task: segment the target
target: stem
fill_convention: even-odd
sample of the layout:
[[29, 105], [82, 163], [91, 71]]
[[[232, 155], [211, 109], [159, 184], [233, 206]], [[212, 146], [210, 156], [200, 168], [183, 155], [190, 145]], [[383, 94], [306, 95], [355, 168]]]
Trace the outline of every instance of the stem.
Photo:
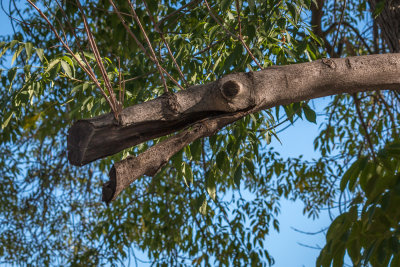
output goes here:
[[143, 34], [148, 45], [151, 53], [154, 59], [154, 61], [156, 64], [157, 68], [159, 71], [164, 88], [165, 93], [168, 93], [168, 90], [164, 75], [159, 62], [157, 58], [151, 43], [139, 19], [133, 6], [133, 5], [130, 0], [128, 0], [131, 11], [134, 18]]
[[170, 56], [174, 63], [179, 74], [186, 85], [187, 87], [188, 85], [188, 84], [182, 72], [180, 67], [177, 62], [164, 36], [162, 32], [159, 28], [155, 21], [153, 16], [152, 16], [147, 4], [148, 3], [144, 0], [143, 1], [150, 18], [154, 25], [155, 29], [160, 35], [160, 36], [164, 43], [167, 49]]
[[90, 67], [91, 66], [88, 66], [90, 69], [87, 69], [72, 51], [70, 48], [59, 35], [54, 27], [47, 17], [31, 0], [27, 0], [29, 4], [37, 10], [40, 15], [46, 22], [49, 26], [51, 30], [56, 36], [57, 39], [61, 42], [63, 46], [71, 56], [75, 59], [78, 64], [83, 70], [86, 74], [87, 73], [90, 78], [95, 84], [99, 89], [101, 93], [108, 103], [113, 111], [114, 111], [113, 104], [102, 88], [100, 84], [93, 71], [92, 72]]
[[375, 162], [376, 160], [376, 158], [375, 153], [373, 147], [372, 140], [371, 142], [370, 136], [368, 132], [368, 129], [364, 121], [359, 105], [359, 100], [356, 93], [355, 93], [352, 95], [355, 103], [357, 113], [360, 120], [362, 126], [365, 132], [366, 137], [369, 147], [371, 151], [372, 156], [374, 160]]

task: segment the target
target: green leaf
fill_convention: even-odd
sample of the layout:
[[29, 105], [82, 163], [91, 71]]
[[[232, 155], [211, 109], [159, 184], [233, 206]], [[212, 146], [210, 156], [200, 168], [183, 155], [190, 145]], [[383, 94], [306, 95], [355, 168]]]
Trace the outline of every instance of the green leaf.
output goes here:
[[[17, 68], [15, 67], [13, 68], [11, 68], [8, 72], [7, 74], [9, 82], [10, 82], [11, 85], [12, 84], [12, 83], [16, 76], [17, 70]], [[12, 86], [10, 85], [10, 87]]]
[[10, 44], [8, 44], [4, 46], [3, 45], [2, 50], [0, 54], [0, 58], [4, 55], [9, 48]]
[[27, 57], [26, 61], [27, 61], [31, 58], [32, 54], [33, 44], [29, 42], [28, 42], [26, 43], [25, 44], [25, 52], [26, 50]]
[[313, 123], [316, 123], [316, 115], [315, 111], [311, 109], [308, 105], [309, 104], [305, 104], [303, 107], [303, 111], [305, 116], [307, 120]]
[[400, 144], [398, 143], [394, 143], [389, 145], [385, 148], [385, 149], [388, 156], [394, 157], [396, 158], [400, 158]]
[[43, 62], [44, 56], [44, 50], [40, 48], [36, 48], [36, 53], [38, 56], [41, 62]]
[[237, 188], [240, 188], [240, 183], [242, 176], [242, 165], [240, 164], [236, 169], [234, 175], [234, 183], [236, 184]]
[[63, 56], [62, 59], [63, 60], [69, 64], [73, 71], [73, 72], [75, 76], [75, 67], [73, 62], [72, 59], [67, 56]]
[[201, 140], [196, 140], [190, 145], [190, 149], [192, 154], [193, 159], [196, 160], [200, 160], [202, 149], [202, 145]]
[[73, 77], [72, 74], [72, 72], [69, 64], [66, 62], [62, 60], [60, 61], [61, 63], [61, 65], [63, 69], [68, 77]]
[[87, 52], [83, 52], [84, 56], [92, 60], [95, 60], [95, 57], [93, 53]]
[[91, 84], [91, 82], [84, 82], [82, 88], [83, 92], [84, 91], [88, 88], [89, 88], [89, 87]]
[[57, 66], [57, 65], [60, 61], [60, 59], [55, 59], [51, 61], [47, 67], [45, 73], [49, 72], [50, 71], [56, 66]]
[[12, 49], [14, 49], [14, 46], [18, 44], [20, 42], [17, 40], [12, 40], [9, 44], [9, 48]]
[[380, 15], [384, 8], [386, 3], [386, 0], [381, 0], [376, 4], [375, 9], [373, 13], [374, 18], [376, 18]]
[[193, 175], [191, 167], [186, 163], [184, 162], [182, 163], [183, 167], [182, 169], [184, 181], [187, 187], [189, 187], [190, 184], [193, 183]]
[[71, 95], [78, 91], [82, 88], [84, 84], [80, 84], [76, 86], [71, 90]]
[[244, 163], [246, 167], [249, 171], [252, 176], [254, 177], [255, 173], [255, 169], [253, 161], [247, 158], [245, 158], [244, 161]]
[[231, 1], [233, 0], [222, 0], [221, 3], [221, 11], [225, 12], [227, 10], [231, 4]]
[[215, 201], [216, 197], [216, 186], [215, 177], [214, 173], [209, 171], [209, 172], [206, 173], [206, 182], [207, 192], [214, 201]]
[[14, 111], [9, 111], [9, 113], [8, 111], [4, 117], [3, 122], [1, 126], [2, 129], [4, 129], [8, 124], [14, 114]]
[[355, 161], [345, 173], [342, 178], [340, 184], [340, 190], [343, 191], [346, 187], [350, 179], [354, 176], [357, 171], [358, 167], [358, 161]]
[[225, 164], [227, 160], [227, 156], [225, 151], [221, 151], [217, 154], [216, 161], [217, 167], [221, 170], [223, 170], [225, 166]]
[[201, 195], [194, 199], [194, 209], [197, 211], [199, 211], [200, 207], [204, 204], [204, 201], [206, 198], [205, 194], [201, 194]]
[[12, 58], [11, 65], [11, 66], [13, 65], [15, 61], [18, 57], [24, 48], [24, 46], [20, 45], [17, 50], [14, 54]]
[[199, 210], [202, 215], [206, 215], [207, 211], [207, 200], [204, 198], [203, 204], [201, 206]]

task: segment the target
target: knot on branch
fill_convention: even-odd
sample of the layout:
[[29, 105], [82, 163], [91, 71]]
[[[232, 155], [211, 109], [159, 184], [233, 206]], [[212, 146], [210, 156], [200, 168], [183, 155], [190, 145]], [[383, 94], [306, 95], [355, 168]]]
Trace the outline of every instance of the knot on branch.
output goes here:
[[238, 95], [241, 89], [241, 85], [235, 81], [233, 81], [229, 80], [222, 85], [221, 90], [223, 96], [228, 100], [232, 99], [233, 98]]
[[327, 58], [323, 58], [322, 61], [322, 63], [328, 66], [329, 68], [334, 69], [336, 68], [336, 66], [335, 62], [331, 59]]
[[223, 99], [225, 100], [225, 104], [227, 104], [229, 110], [233, 111], [237, 111], [247, 109], [253, 107], [255, 103], [255, 96], [253, 82], [253, 76], [242, 73], [234, 73], [226, 76], [219, 80], [218, 87]]
[[179, 115], [181, 108], [181, 107], [178, 101], [177, 97], [174, 93], [168, 92], [166, 93], [164, 93], [161, 97], [165, 99], [164, 104], [165, 110], [164, 108], [165, 115], [173, 117]]

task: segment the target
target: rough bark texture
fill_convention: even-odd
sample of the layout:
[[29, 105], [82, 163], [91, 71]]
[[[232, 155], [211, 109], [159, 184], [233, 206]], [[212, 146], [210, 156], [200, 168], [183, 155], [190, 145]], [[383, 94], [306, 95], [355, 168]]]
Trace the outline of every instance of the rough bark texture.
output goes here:
[[[377, 16], [376, 20], [379, 26], [382, 31], [382, 34], [384, 38], [389, 50], [394, 53], [400, 52], [400, 0], [386, 0], [385, 6], [380, 14]], [[376, 9], [377, 5], [380, 1], [376, 0], [368, 0], [372, 10]]]
[[71, 163], [79, 166], [116, 153], [124, 149], [155, 138], [175, 132], [203, 119], [232, 113], [256, 107], [255, 111], [275, 106], [334, 94], [349, 93], [366, 90], [387, 89], [393, 89], [399, 86], [399, 54], [387, 54], [355, 57], [343, 59], [325, 59], [312, 62], [279, 67], [271, 67], [258, 72], [230, 74], [217, 81], [202, 85], [194, 86], [186, 90], [160, 97], [156, 99], [124, 109], [121, 114], [119, 123], [109, 114], [90, 119], [77, 121], [70, 129], [68, 137], [68, 156]]
[[247, 111], [237, 112], [233, 114], [218, 116], [198, 122], [188, 129], [177, 134], [164, 141], [157, 144], [147, 150], [136, 157], [132, 156], [125, 159], [120, 162], [114, 164], [109, 173], [110, 180], [103, 185], [103, 193], [102, 200], [108, 203], [115, 199], [124, 189], [137, 179], [144, 175], [153, 176], [168, 162], [171, 157], [182, 149], [187, 145], [199, 138], [213, 135], [224, 126], [233, 122], [252, 112], [251, 109]]
[[117, 197], [120, 192], [141, 175], [153, 175], [178, 151], [198, 138], [211, 135], [226, 125], [235, 121], [248, 114], [272, 107], [320, 97], [344, 93], [353, 93], [362, 91], [387, 89], [394, 90], [400, 88], [400, 54], [386, 54], [334, 59], [324, 59], [313, 62], [277, 67], [272, 67], [258, 72], [229, 74], [217, 81], [192, 87], [187, 90], [165, 96], [124, 109], [118, 122], [110, 114], [76, 122], [70, 129], [68, 139], [68, 154], [70, 162], [75, 165], [82, 165], [92, 161], [118, 152], [125, 148], [186, 128], [184, 131], [158, 144], [136, 157], [131, 157], [115, 164], [110, 173], [110, 181], [103, 186], [103, 200], [109, 202]]

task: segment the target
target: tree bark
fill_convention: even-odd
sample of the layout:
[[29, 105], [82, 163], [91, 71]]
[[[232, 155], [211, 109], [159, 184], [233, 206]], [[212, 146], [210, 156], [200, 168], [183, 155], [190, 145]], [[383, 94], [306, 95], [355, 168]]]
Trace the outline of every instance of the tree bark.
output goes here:
[[[389, 50], [393, 53], [397, 53], [400, 52], [400, 0], [386, 0], [385, 6], [379, 15], [375, 19], [379, 26], [382, 31], [383, 38], [384, 38]], [[373, 12], [376, 9], [377, 5], [380, 1], [376, 0], [369, 0], [369, 3]]]
[[110, 155], [137, 144], [187, 128], [182, 132], [158, 144], [136, 157], [130, 157], [114, 165], [110, 173], [110, 181], [103, 186], [103, 200], [109, 202], [115, 199], [120, 192], [136, 179], [143, 175], [153, 175], [178, 151], [198, 138], [211, 135], [225, 126], [248, 114], [272, 107], [315, 98], [344, 93], [352, 93], [370, 90], [396, 90], [400, 88], [400, 54], [384, 54], [344, 58], [324, 59], [312, 62], [269, 68], [256, 72], [229, 74], [217, 81], [195, 86], [175, 94], [170, 94], [124, 109], [118, 121], [110, 114], [76, 122], [69, 131], [68, 140], [68, 158], [73, 165], [83, 165], [97, 159]]

